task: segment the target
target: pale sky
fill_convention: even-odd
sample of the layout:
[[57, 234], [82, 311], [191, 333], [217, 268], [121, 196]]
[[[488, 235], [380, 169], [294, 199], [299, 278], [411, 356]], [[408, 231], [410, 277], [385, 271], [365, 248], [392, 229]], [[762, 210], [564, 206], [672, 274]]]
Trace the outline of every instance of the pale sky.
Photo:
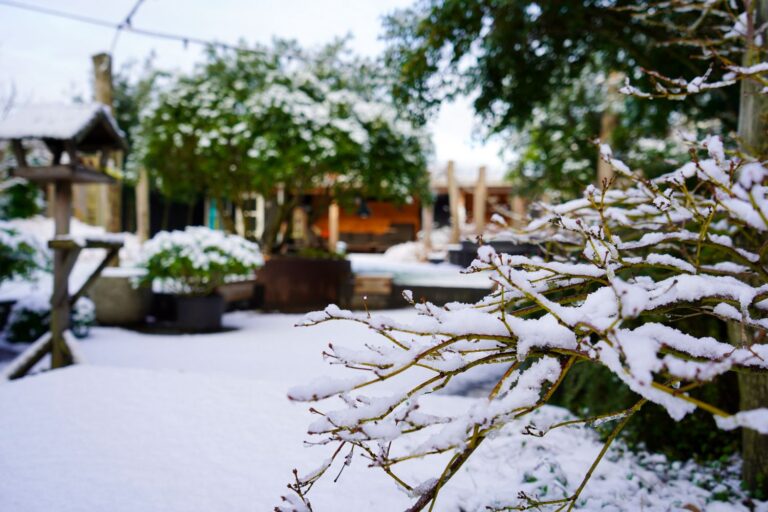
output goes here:
[[[374, 56], [383, 52], [381, 17], [394, 9], [409, 5], [412, 0], [146, 0], [133, 19], [132, 26], [235, 44], [242, 39], [248, 42], [269, 43], [273, 37], [297, 39], [304, 47], [320, 45], [338, 36], [353, 35], [351, 45], [358, 54]], [[17, 102], [69, 101], [77, 94], [90, 99], [91, 54], [110, 50], [115, 34], [114, 30], [18, 9], [5, 4], [0, 0], [0, 95], [7, 94], [12, 83], [17, 88]], [[444, 106], [431, 128], [436, 154], [435, 167], [442, 167], [449, 158], [455, 160], [462, 174], [473, 175], [475, 166], [485, 165], [500, 175], [502, 164], [498, 156], [500, 142], [482, 143], [473, 138], [473, 128], [477, 125], [467, 100]], [[130, 60], [142, 61], [152, 52], [156, 54], [155, 65], [160, 68], [188, 70], [201, 56], [201, 47], [166, 41], [123, 32], [116, 43], [113, 55], [115, 70]], [[136, 0], [15, 0], [25, 4], [69, 12], [119, 23], [127, 14]]]

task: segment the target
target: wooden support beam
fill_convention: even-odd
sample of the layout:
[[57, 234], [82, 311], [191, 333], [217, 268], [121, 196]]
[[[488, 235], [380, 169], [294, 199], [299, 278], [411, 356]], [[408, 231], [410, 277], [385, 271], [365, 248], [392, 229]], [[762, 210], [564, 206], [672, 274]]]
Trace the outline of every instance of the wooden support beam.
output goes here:
[[486, 182], [486, 166], [481, 166], [478, 171], [473, 200], [473, 219], [475, 226], [476, 235], [481, 236], [485, 230], [486, 216], [487, 187]]
[[38, 167], [21, 167], [13, 169], [12, 173], [14, 176], [21, 177], [33, 182], [44, 183], [50, 183], [60, 181], [68, 181], [72, 183], [113, 183], [115, 180], [111, 176], [80, 165], [66, 164], [68, 165], [57, 165]]
[[136, 233], [140, 242], [148, 240], [150, 235], [150, 195], [149, 178], [147, 170], [142, 167], [139, 171], [138, 179], [135, 190], [136, 200]]
[[74, 249], [60, 250], [56, 251], [58, 256], [60, 255], [63, 263], [59, 273], [55, 273], [54, 277], [53, 292], [51, 299], [52, 310], [62, 302], [68, 299], [68, 283], [63, 282], [68, 279], [80, 253], [81, 248], [77, 245]]
[[339, 223], [340, 211], [338, 203], [337, 204], [334, 200], [329, 207], [329, 228], [328, 249], [331, 253], [336, 252], [340, 234], [339, 229]]
[[79, 298], [83, 296], [98, 278], [103, 270], [118, 256], [120, 247], [109, 249], [105, 257], [99, 265], [87, 279], [76, 293], [71, 296], [69, 300], [70, 306], [73, 306]]
[[[52, 297], [51, 322], [52, 348], [51, 367], [56, 368], [71, 364], [71, 356], [62, 335], [69, 325], [70, 308], [69, 301], [65, 300], [68, 296], [68, 280], [74, 261], [68, 257], [71, 251], [61, 250], [55, 250], [53, 270], [54, 286]], [[55, 182], [54, 203], [55, 236], [69, 235], [72, 207], [72, 183], [64, 181]], [[75, 155], [74, 148], [69, 147], [70, 156]]]
[[301, 245], [306, 245], [309, 238], [309, 221], [307, 212], [303, 207], [299, 206], [293, 209], [292, 216], [292, 236], [293, 240]]
[[46, 333], [33, 343], [5, 367], [0, 374], [0, 381], [17, 379], [26, 375], [51, 350], [51, 333]]
[[456, 182], [454, 162], [452, 160], [447, 163], [446, 176], [449, 196], [450, 216], [451, 230], [449, 242], [452, 244], [457, 244], [460, 240], [460, 227], [459, 208], [460, 194], [457, 181]]
[[525, 198], [521, 196], [513, 196], [512, 201], [512, 206], [513, 218], [512, 220], [513, 226], [517, 226], [521, 227], [525, 226], [528, 218], [527, 211], [527, 202]]
[[434, 221], [434, 205], [430, 204], [426, 205], [422, 205], [421, 211], [422, 227], [422, 241], [424, 249], [424, 254], [423, 256], [426, 260], [433, 248], [432, 243], [432, 232]]

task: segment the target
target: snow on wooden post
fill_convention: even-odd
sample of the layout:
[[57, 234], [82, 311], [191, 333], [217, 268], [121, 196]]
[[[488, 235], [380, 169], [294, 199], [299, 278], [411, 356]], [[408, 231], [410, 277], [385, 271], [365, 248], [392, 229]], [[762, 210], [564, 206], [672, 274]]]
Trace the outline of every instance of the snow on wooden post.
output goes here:
[[338, 204], [334, 200], [329, 207], [329, 226], [328, 249], [331, 252], [336, 252], [339, 239], [339, 219], [340, 213]]
[[460, 222], [459, 211], [460, 193], [456, 179], [454, 162], [450, 159], [447, 164], [446, 175], [449, 196], [450, 216], [451, 227], [450, 242], [451, 244], [455, 244], [459, 243], [460, 237]]
[[476, 233], [478, 236], [482, 235], [485, 229], [487, 192], [486, 179], [486, 166], [481, 166], [478, 171], [477, 179], [475, 187], [473, 202], [473, 219], [475, 226]]

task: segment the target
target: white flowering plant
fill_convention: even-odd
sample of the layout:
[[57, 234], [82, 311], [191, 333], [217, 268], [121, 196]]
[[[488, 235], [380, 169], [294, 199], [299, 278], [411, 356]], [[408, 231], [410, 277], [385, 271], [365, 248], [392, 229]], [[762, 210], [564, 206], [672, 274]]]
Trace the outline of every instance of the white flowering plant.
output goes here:
[[239, 236], [203, 227], [188, 227], [183, 231], [164, 231], [157, 234], [142, 247], [142, 254], [138, 265], [147, 271], [139, 280], [139, 284], [151, 286], [155, 282], [164, 289], [176, 294], [191, 295], [209, 295], [223, 283], [251, 276], [257, 268], [264, 263], [258, 245]]

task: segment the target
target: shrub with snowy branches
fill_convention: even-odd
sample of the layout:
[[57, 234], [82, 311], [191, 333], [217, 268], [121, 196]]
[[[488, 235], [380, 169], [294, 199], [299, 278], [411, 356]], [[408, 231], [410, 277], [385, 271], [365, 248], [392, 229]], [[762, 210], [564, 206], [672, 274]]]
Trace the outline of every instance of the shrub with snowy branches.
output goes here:
[[[317, 401], [338, 395], [346, 407], [321, 412], [309, 430], [320, 442], [339, 446], [334, 456], [320, 469], [290, 485], [297, 494], [286, 501], [285, 509], [308, 507], [306, 492], [346, 447], [359, 450], [416, 499], [412, 510], [424, 509], [478, 447], [509, 421], [525, 417], [548, 401], [573, 365], [579, 362], [605, 366], [639, 396], [635, 406], [598, 418], [587, 418], [554, 425], [529, 424], [520, 435], [542, 436], [552, 429], [609, 420], [616, 425], [606, 441], [606, 449], [634, 414], [649, 401], [664, 408], [677, 420], [699, 408], [711, 413], [720, 429], [746, 427], [768, 434], [768, 408], [729, 413], [690, 396], [689, 392], [727, 372], [761, 372], [768, 368], [768, 346], [762, 344], [768, 324], [768, 244], [768, 170], [761, 164], [728, 157], [718, 137], [691, 144], [692, 162], [651, 181], [613, 157], [609, 147], [601, 146], [601, 154], [631, 185], [606, 192], [590, 187], [583, 198], [548, 209], [548, 214], [530, 224], [519, 238], [542, 243], [547, 257], [509, 256], [484, 245], [468, 271], [487, 273], [496, 286], [494, 292], [478, 304], [413, 304], [421, 316], [407, 325], [378, 315], [359, 314], [332, 307], [306, 317], [305, 326], [340, 319], [363, 323], [381, 335], [386, 344], [351, 349], [330, 345], [325, 354], [331, 362], [347, 366], [358, 375], [345, 380], [320, 382], [291, 390], [292, 401]], [[419, 397], [445, 387], [455, 376], [488, 366], [501, 367], [500, 377], [487, 398], [459, 416], [420, 414]], [[743, 327], [742, 345], [735, 347], [723, 340], [693, 335], [676, 325], [677, 320], [702, 314], [724, 323], [735, 321]], [[398, 465], [412, 459], [447, 453], [451, 456], [442, 473], [431, 483], [407, 482], [397, 475]], [[421, 383], [384, 397], [365, 393], [405, 372], [427, 371]], [[574, 506], [603, 450], [581, 484], [554, 501], [541, 502], [527, 494], [508, 506], [526, 508], [547, 505]]]
[[255, 269], [264, 263], [258, 245], [241, 237], [202, 227], [188, 227], [183, 231], [160, 232], [144, 244], [138, 265], [146, 270], [146, 274], [140, 278], [139, 283], [150, 286], [155, 282], [170, 292], [181, 294], [208, 295], [218, 286], [228, 281], [252, 275]]
[[[486, 274], [495, 284], [494, 291], [477, 304], [414, 303], [411, 293], [404, 294], [420, 315], [408, 324], [379, 315], [358, 314], [331, 306], [306, 318], [304, 326], [340, 319], [361, 323], [381, 335], [381, 344], [351, 349], [331, 344], [324, 354], [332, 363], [346, 366], [354, 375], [344, 380], [323, 380], [289, 391], [293, 401], [322, 402], [311, 410], [320, 417], [308, 428], [315, 444], [333, 446], [332, 455], [318, 469], [296, 478], [278, 511], [312, 510], [306, 493], [333, 465], [350, 465], [355, 450], [388, 475], [415, 500], [410, 510], [434, 509], [441, 489], [453, 478], [481, 444], [491, 444], [504, 426], [525, 422], [518, 435], [543, 437], [553, 430], [600, 423], [612, 426], [604, 445], [578, 484], [561, 483], [560, 488], [541, 497], [521, 492], [507, 503], [493, 503], [492, 510], [573, 510], [595, 469], [629, 420], [644, 406], [661, 406], [676, 421], [698, 409], [711, 415], [717, 427], [768, 434], [768, 410], [762, 402], [735, 412], [723, 410], [693, 394], [694, 390], [729, 373], [738, 373], [740, 383], [765, 374], [768, 366], [768, 170], [764, 164], [765, 124], [759, 123], [768, 67], [764, 60], [768, 2], [671, 0], [628, 8], [649, 23], [665, 23], [712, 61], [712, 71], [694, 79], [672, 78], [645, 69], [656, 89], [648, 93], [626, 83], [624, 94], [675, 99], [743, 81], [741, 116], [760, 129], [740, 129], [739, 147], [726, 148], [721, 137], [683, 140], [691, 161], [654, 179], [616, 158], [608, 145], [600, 145], [599, 155], [616, 172], [616, 182], [588, 188], [581, 199], [555, 206], [543, 206], [545, 214], [514, 235], [522, 242], [539, 243], [543, 256], [510, 256], [483, 245], [468, 272]], [[534, 413], [549, 401], [576, 363], [605, 368], [638, 397], [632, 406], [596, 417], [537, 423]], [[488, 395], [457, 415], [422, 411], [423, 397], [447, 386], [453, 379], [484, 370], [497, 378]], [[443, 469], [427, 481], [408, 481], [401, 468], [422, 457], [443, 461]], [[705, 318], [718, 326], [719, 339], [696, 332], [689, 319]], [[692, 34], [700, 24], [709, 31], [697, 39]], [[733, 61], [743, 56], [743, 66]]]

